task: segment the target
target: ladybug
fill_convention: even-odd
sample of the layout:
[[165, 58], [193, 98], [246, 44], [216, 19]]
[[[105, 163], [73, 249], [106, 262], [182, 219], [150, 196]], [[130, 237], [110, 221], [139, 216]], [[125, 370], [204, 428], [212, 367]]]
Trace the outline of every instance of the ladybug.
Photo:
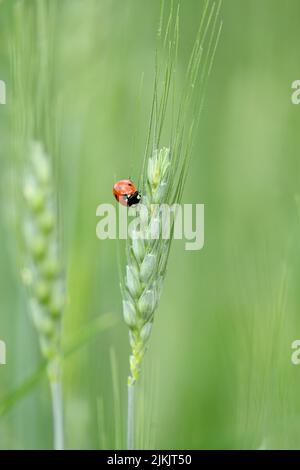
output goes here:
[[139, 203], [141, 199], [141, 195], [135, 186], [133, 182], [129, 179], [122, 179], [115, 183], [113, 187], [113, 194], [117, 201], [121, 204], [125, 206], [131, 206]]

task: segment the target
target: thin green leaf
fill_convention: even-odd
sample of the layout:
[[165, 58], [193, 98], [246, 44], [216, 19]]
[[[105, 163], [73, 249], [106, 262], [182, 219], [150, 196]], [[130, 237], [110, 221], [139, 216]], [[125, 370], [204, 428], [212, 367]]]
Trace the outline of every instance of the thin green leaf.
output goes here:
[[[117, 318], [114, 314], [108, 313], [101, 316], [84, 327], [77, 333], [74, 336], [65, 347], [63, 353], [63, 358], [65, 359], [69, 357], [94, 338], [99, 334], [114, 326], [117, 322]], [[47, 361], [42, 361], [42, 362], [31, 375], [27, 378], [14, 390], [5, 396], [0, 401], [0, 417], [6, 414], [14, 405], [31, 392], [44, 376], [47, 366]]]

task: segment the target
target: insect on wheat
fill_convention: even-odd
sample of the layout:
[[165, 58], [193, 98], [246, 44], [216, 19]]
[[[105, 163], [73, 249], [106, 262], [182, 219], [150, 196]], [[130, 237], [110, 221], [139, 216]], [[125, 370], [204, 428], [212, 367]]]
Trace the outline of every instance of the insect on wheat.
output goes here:
[[[141, 231], [134, 230], [127, 242], [125, 276], [121, 284], [123, 300], [123, 316], [128, 327], [131, 351], [130, 360], [130, 374], [128, 380], [128, 409], [127, 448], [134, 449], [134, 390], [140, 375], [141, 367], [151, 333], [155, 312], [158, 306], [166, 273], [172, 238], [166, 239], [162, 236], [164, 228], [164, 219], [160, 208], [161, 204], [171, 205], [180, 203], [187, 175], [193, 139], [198, 122], [205, 91], [222, 25], [218, 20], [221, 2], [213, 3], [206, 1], [199, 28], [186, 73], [183, 86], [178, 99], [176, 95], [175, 72], [178, 52], [179, 6], [175, 12], [172, 8], [165, 26], [163, 20], [163, 7], [158, 35], [159, 45], [156, 60], [156, 72], [150, 124], [141, 179], [141, 203], [132, 210], [139, 210]], [[169, 114], [169, 104], [172, 100], [172, 109]], [[169, 130], [167, 124], [169, 116], [171, 121]], [[166, 143], [165, 147], [161, 144], [162, 138]], [[174, 111], [174, 103], [178, 103], [177, 108]]]

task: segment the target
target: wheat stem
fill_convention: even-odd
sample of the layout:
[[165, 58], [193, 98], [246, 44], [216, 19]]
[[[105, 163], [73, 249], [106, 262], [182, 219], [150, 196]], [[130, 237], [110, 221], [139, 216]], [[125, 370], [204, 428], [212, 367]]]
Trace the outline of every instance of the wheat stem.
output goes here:
[[135, 406], [135, 399], [134, 401], [135, 393], [135, 384], [128, 384], [128, 400], [127, 421], [127, 450], [133, 450], [135, 446], [134, 445], [134, 434]]
[[61, 379], [50, 382], [52, 402], [53, 422], [53, 432], [54, 446], [54, 450], [64, 450], [64, 435], [63, 412], [62, 387]]

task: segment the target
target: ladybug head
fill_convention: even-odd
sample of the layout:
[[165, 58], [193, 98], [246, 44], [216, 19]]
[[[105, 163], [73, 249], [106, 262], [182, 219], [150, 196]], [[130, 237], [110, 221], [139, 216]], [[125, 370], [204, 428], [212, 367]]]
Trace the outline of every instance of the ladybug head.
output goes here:
[[128, 204], [129, 208], [130, 206], [138, 204], [140, 201], [142, 196], [141, 195], [139, 192], [140, 191], [135, 191], [133, 194], [128, 196]]

